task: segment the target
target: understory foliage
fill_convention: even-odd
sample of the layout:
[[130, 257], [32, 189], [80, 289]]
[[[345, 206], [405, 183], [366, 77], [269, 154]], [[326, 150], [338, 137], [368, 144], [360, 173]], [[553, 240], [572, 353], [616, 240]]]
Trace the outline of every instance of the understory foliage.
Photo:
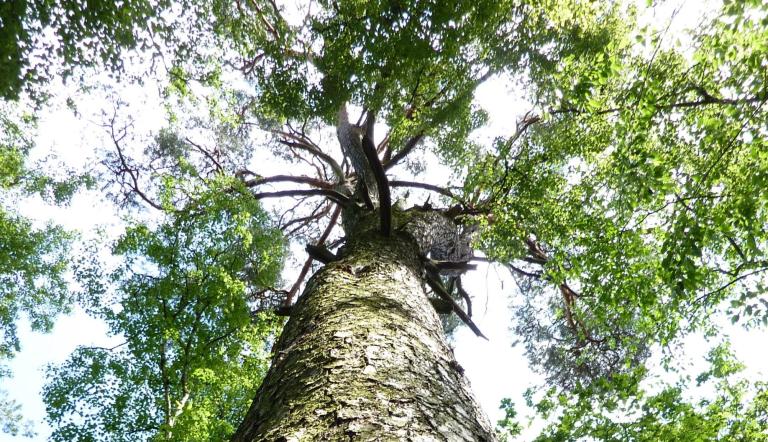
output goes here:
[[255, 293], [275, 283], [282, 265], [283, 243], [279, 232], [270, 227], [266, 214], [250, 196], [227, 192], [227, 180], [214, 180], [196, 196], [194, 207], [169, 215], [155, 227], [140, 223], [130, 226], [111, 249], [114, 256], [123, 258], [115, 270], [103, 276], [103, 263], [83, 257], [76, 273], [84, 289], [80, 301], [91, 315], [104, 320], [115, 343], [111, 348], [79, 347], [64, 364], [50, 367], [47, 374], [51, 381], [44, 390], [44, 398], [49, 410], [48, 420], [55, 429], [51, 440], [65, 441], [78, 440], [130, 441], [147, 439], [169, 441], [223, 440], [232, 433], [242, 418], [268, 365], [269, 344], [279, 331], [281, 322], [269, 313], [252, 313], [249, 304]]
[[[39, 225], [18, 213], [17, 206], [24, 197], [37, 196], [58, 204], [66, 203], [78, 187], [91, 181], [87, 176], [54, 177], [28, 161], [29, 152], [33, 145], [36, 124], [32, 115], [23, 111], [24, 107], [0, 102], [0, 379], [9, 375], [5, 364], [22, 348], [17, 332], [17, 323], [24, 317], [34, 331], [50, 331], [58, 314], [69, 311], [72, 297], [65, 282], [64, 275], [67, 268], [67, 250], [73, 238], [72, 234], [53, 224]], [[0, 430], [6, 433], [32, 435], [31, 422], [22, 421], [19, 404], [0, 388]]]
[[[707, 358], [710, 368], [693, 379], [687, 375], [673, 384], [663, 384], [663, 388], [643, 389], [630, 379], [621, 379], [608, 385], [597, 394], [587, 389], [578, 389], [570, 396], [558, 394], [553, 388], [535, 400], [533, 391], [526, 392], [527, 404], [545, 417], [555, 416], [554, 421], [547, 426], [535, 440], [539, 442], [571, 440], [682, 441], [705, 441], [716, 440], [761, 442], [768, 440], [768, 385], [763, 381], [749, 381], [739, 374], [745, 369], [733, 356], [727, 344], [721, 344], [710, 351]], [[520, 423], [504, 420], [499, 426], [515, 431]], [[507, 402], [505, 406], [508, 415], [514, 416], [514, 405]], [[705, 398], [695, 398], [697, 389], [707, 391]]]
[[[418, 201], [420, 210], [439, 210], [475, 237], [475, 248], [492, 264], [509, 268], [521, 289], [511, 295], [515, 330], [533, 368], [547, 379], [527, 400], [538, 416], [550, 422], [538, 440], [707, 440], [730, 439], [761, 440], [766, 430], [766, 384], [741, 380], [726, 345], [710, 353], [711, 370], [698, 379], [716, 389], [700, 400], [688, 395], [689, 378], [653, 391], [647, 388], [651, 354], [673, 367], [676, 345], [691, 332], [713, 337], [723, 316], [748, 329], [768, 324], [768, 144], [768, 6], [759, 0], [713, 2], [701, 22], [686, 31], [673, 31], [679, 12], [658, 23], [636, 2], [590, 2], [573, 0], [365, 1], [274, 2], [270, 0], [131, 0], [117, 3], [13, 0], [0, 6], [0, 95], [4, 100], [0, 182], [4, 204], [0, 210], [0, 357], [19, 350], [13, 327], [23, 311], [39, 329], [50, 328], [55, 313], [68, 309], [71, 296], [63, 281], [67, 235], [58, 228], [38, 229], [8, 208], [15, 193], [44, 193], [58, 202], [85, 180], [58, 181], [24, 166], [32, 138], [10, 109], [24, 96], [44, 107], [48, 80], [66, 78], [88, 87], [103, 80], [91, 68], [105, 71], [122, 81], [158, 85], [167, 114], [164, 129], [142, 137], [122, 99], [104, 106], [102, 129], [107, 133], [97, 169], [100, 188], [132, 222], [111, 250], [118, 263], [113, 270], [100, 258], [78, 260], [79, 305], [109, 325], [116, 348], [80, 348], [63, 365], [51, 367], [45, 395], [55, 440], [220, 440], [230, 436], [265, 371], [268, 349], [281, 325], [270, 312], [292, 305], [313, 263], [307, 259], [297, 281], [284, 288], [278, 277], [287, 240], [335, 249], [345, 240], [333, 229], [358, 177], [340, 153], [332, 133], [341, 106], [367, 130], [396, 198], [414, 204], [401, 187], [438, 193]], [[517, 90], [529, 113], [503, 116], [488, 114], [473, 97], [485, 82]], [[424, 183], [425, 158], [436, 158], [451, 171], [441, 183]], [[523, 429], [510, 399], [501, 426], [511, 438]], [[468, 310], [472, 299], [455, 275], [443, 281]], [[489, 133], [487, 122], [517, 120], [513, 133]], [[267, 216], [260, 200], [291, 197]], [[279, 172], [253, 158], [257, 156], [281, 159]]]

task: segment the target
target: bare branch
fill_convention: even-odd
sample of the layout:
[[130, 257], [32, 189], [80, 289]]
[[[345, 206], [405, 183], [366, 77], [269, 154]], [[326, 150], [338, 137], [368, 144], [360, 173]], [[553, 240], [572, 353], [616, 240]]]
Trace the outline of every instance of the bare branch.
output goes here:
[[120, 142], [126, 137], [126, 131], [124, 128], [122, 134], [118, 136], [115, 131], [115, 116], [113, 115], [109, 125], [109, 133], [118, 156], [122, 168], [116, 172], [120, 174], [127, 174], [131, 180], [128, 186], [130, 190], [141, 198], [145, 203], [158, 210], [164, 211], [163, 207], [152, 200], [140, 189], [138, 179], [138, 169], [128, 165], [128, 161], [124, 154]]
[[391, 201], [390, 190], [384, 170], [376, 152], [376, 148], [371, 138], [365, 133], [362, 138], [362, 148], [370, 167], [370, 169], [374, 176], [378, 190], [379, 202], [380, 225], [381, 233], [385, 236], [390, 236], [391, 232]]
[[442, 187], [426, 183], [415, 182], [399, 180], [390, 180], [389, 182], [390, 186], [395, 187], [404, 187], [419, 188], [435, 192], [455, 200], [463, 203], [462, 199], [447, 189]]
[[220, 163], [213, 155], [213, 154], [204, 148], [200, 145], [194, 142], [189, 138], [185, 136], [184, 141], [201, 153], [213, 163], [216, 171], [223, 172], [224, 168]]
[[[320, 148], [305, 137], [282, 131], [273, 131], [273, 133], [287, 139], [278, 139], [279, 143], [306, 151], [321, 160], [331, 168], [339, 181], [343, 181], [345, 175], [340, 165], [329, 155], [323, 152]], [[293, 140], [292, 142], [288, 140]]]
[[[305, 262], [297, 279], [294, 283], [285, 299], [284, 306], [289, 307], [291, 306], [294, 298], [311, 267], [313, 259], [310, 255]], [[330, 235], [331, 232], [335, 226], [341, 213], [342, 206], [338, 205], [332, 215], [328, 225], [323, 233], [315, 245], [319, 246], [323, 245]]]
[[470, 296], [467, 291], [463, 288], [462, 281], [460, 277], [456, 277], [456, 287], [458, 292], [464, 300], [467, 306], [467, 314], [470, 318], [472, 315], [472, 304]]
[[244, 184], [248, 187], [253, 187], [264, 184], [279, 182], [290, 182], [294, 183], [307, 184], [320, 189], [332, 189], [334, 185], [316, 178], [305, 176], [275, 175], [275, 176], [255, 178], [244, 181]]
[[462, 321], [478, 336], [488, 340], [488, 338], [484, 336], [480, 330], [474, 322], [453, 299], [440, 282], [428, 273], [427, 272], [426, 281], [432, 290], [441, 298], [451, 304], [453, 310]]
[[284, 224], [282, 224], [282, 217], [289, 212], [292, 212], [297, 207], [287, 210], [281, 217], [281, 225], [280, 229], [284, 231], [293, 224], [300, 224], [285, 235], [290, 237], [313, 221], [318, 220], [327, 215], [333, 203], [329, 203], [322, 203], [316, 206], [310, 215], [292, 219]]
[[253, 193], [254, 198], [259, 199], [269, 198], [286, 197], [315, 196], [324, 196], [344, 206], [348, 205], [350, 201], [347, 197], [337, 191], [330, 189], [297, 189], [295, 190], [288, 190], [268, 192], [263, 192]]

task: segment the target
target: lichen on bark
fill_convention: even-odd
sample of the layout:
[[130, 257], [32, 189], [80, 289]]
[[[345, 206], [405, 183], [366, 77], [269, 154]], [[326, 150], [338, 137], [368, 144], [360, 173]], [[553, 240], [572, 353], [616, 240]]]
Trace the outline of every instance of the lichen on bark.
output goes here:
[[490, 424], [471, 394], [468, 383], [445, 340], [440, 321], [425, 293], [419, 247], [411, 234], [396, 230], [389, 238], [379, 234], [376, 221], [366, 222], [369, 217], [360, 217], [354, 225], [347, 225], [348, 240], [340, 259], [325, 266], [310, 279], [275, 347], [273, 364], [233, 441], [399, 440], [444, 441], [484, 441], [495, 440]]

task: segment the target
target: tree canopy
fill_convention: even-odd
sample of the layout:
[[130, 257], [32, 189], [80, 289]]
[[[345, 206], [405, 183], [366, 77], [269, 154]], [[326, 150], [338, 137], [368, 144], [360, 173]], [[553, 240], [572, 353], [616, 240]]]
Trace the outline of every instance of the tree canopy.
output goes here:
[[[329, 135], [341, 106], [369, 133], [390, 185], [403, 204], [413, 204], [403, 189], [418, 189], [438, 196], [417, 202], [457, 216], [484, 259], [510, 270], [518, 283], [511, 326], [524, 347], [532, 368], [545, 376], [547, 384], [528, 394], [528, 403], [548, 423], [538, 440], [598, 439], [603, 440], [760, 440], [768, 426], [765, 383], [738, 380], [738, 367], [724, 343], [709, 354], [712, 368], [697, 380], [717, 386], [714, 396], [693, 402], [685, 393], [692, 380], [683, 378], [656, 391], [647, 389], [651, 354], [673, 366], [677, 343], [693, 332], [715, 337], [722, 317], [749, 329], [768, 325], [766, 285], [768, 234], [768, 7], [758, 0], [722, 1], [685, 32], [671, 30], [677, 11], [662, 26], [648, 21], [649, 8], [629, 2], [535, 1], [324, 1], [280, 5], [272, 0], [79, 2], [15, 0], [0, 6], [0, 95], [3, 99], [0, 180], [4, 206], [0, 210], [0, 358], [19, 350], [13, 327], [22, 312], [40, 329], [49, 328], [56, 314], [78, 304], [106, 322], [122, 344], [114, 348], [80, 348], [61, 366], [50, 368], [45, 397], [55, 440], [217, 440], [232, 434], [265, 370], [269, 348], [282, 324], [275, 314], [293, 303], [314, 260], [307, 259], [295, 282], [278, 278], [288, 243], [335, 247], [343, 243], [337, 228], [340, 206], [350, 203], [349, 185], [358, 178]], [[35, 114], [55, 92], [49, 85], [63, 77], [89, 91], [122, 83], [158, 84], [168, 120], [160, 132], [139, 135], [123, 98], [104, 105], [100, 125], [107, 139], [91, 177], [60, 178], [52, 171], [26, 166]], [[110, 251], [120, 263], [113, 268], [96, 252], [71, 267], [76, 282], [65, 283], [67, 248], [73, 236], [54, 226], [38, 230], [9, 207], [12, 197], [39, 192], [58, 202], [94, 181], [131, 221]], [[515, 89], [531, 111], [506, 117], [517, 122], [512, 133], [488, 133], [489, 114], [474, 101], [476, 89], [489, 81]], [[425, 163], [439, 160], [452, 174], [440, 184], [424, 182]], [[444, 282], [469, 313], [471, 299], [457, 275]], [[521, 429], [511, 400], [504, 402], [507, 417], [500, 425], [512, 437]], [[259, 165], [258, 156], [278, 157], [293, 165], [275, 173]], [[267, 210], [263, 201], [278, 197], [296, 200]]]

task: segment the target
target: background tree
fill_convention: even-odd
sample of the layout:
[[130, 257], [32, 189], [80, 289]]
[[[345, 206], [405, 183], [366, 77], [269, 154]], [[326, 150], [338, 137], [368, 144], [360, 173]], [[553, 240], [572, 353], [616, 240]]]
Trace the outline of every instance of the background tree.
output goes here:
[[[233, 183], [211, 182], [209, 188], [194, 189], [195, 207], [175, 214], [154, 229], [142, 224], [132, 225], [114, 246], [113, 253], [126, 259], [107, 279], [116, 283], [115, 290], [104, 284], [102, 264], [84, 256], [78, 270], [79, 279], [86, 289], [82, 301], [94, 316], [102, 318], [110, 327], [110, 334], [122, 341], [111, 348], [80, 347], [60, 366], [50, 368], [48, 375], [54, 380], [46, 387], [44, 398], [49, 408], [49, 420], [54, 426], [53, 440], [224, 440], [239, 422], [267, 366], [266, 344], [279, 329], [279, 322], [267, 314], [251, 314], [247, 303], [258, 299], [259, 291], [274, 284], [282, 263], [283, 243], [277, 231], [269, 228], [266, 214], [246, 192], [239, 195], [221, 191]], [[187, 178], [184, 187], [194, 187]]]
[[[687, 376], [655, 393], [637, 389], [634, 383], [614, 382], [604, 391], [597, 394], [588, 390], [577, 390], [573, 396], [567, 398], [552, 391], [532, 406], [544, 416], [558, 416], [535, 440], [539, 441], [584, 440], [678, 441], [725, 440], [764, 441], [768, 436], [765, 431], [768, 426], [768, 400], [765, 382], [739, 379], [738, 374], [744, 367], [734, 359], [727, 345], [720, 345], [711, 350], [707, 359], [711, 365], [709, 369], [696, 377], [695, 382], [697, 386], [714, 381], [715, 394], [711, 397], [693, 401], [685, 397], [694, 380]], [[508, 413], [514, 416], [513, 405], [506, 403]]]
[[[24, 316], [30, 323], [33, 330], [49, 331], [52, 327], [57, 314], [70, 311], [71, 297], [64, 279], [68, 248], [73, 236], [56, 225], [36, 226], [33, 221], [19, 214], [15, 207], [24, 196], [36, 195], [60, 204], [67, 202], [76, 188], [91, 181], [85, 176], [72, 176], [65, 178], [61, 174], [41, 170], [41, 164], [29, 164], [28, 157], [35, 129], [34, 118], [19, 107], [0, 102], [0, 218], [0, 301], [0, 378], [8, 376], [7, 362], [22, 348], [17, 332], [17, 322]], [[0, 431], [12, 434], [33, 434], [29, 423], [23, 422], [19, 411], [20, 407], [4, 390], [0, 390]]]

